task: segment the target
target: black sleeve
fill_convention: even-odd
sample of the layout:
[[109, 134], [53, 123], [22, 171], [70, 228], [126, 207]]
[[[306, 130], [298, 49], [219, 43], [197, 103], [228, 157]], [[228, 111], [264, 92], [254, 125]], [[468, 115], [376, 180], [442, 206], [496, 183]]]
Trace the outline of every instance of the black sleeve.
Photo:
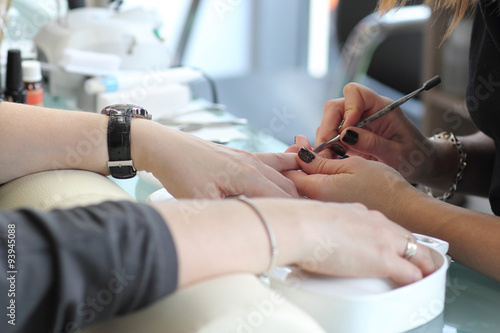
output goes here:
[[57, 210], [46, 213], [29, 210], [21, 210], [13, 212], [0, 212], [0, 332], [27, 332], [58, 333], [75, 332], [108, 318], [128, 313], [146, 306], [175, 290], [177, 286], [178, 272], [177, 255], [172, 237], [163, 219], [154, 209], [146, 205], [127, 202], [108, 202], [98, 205], [68, 210]]

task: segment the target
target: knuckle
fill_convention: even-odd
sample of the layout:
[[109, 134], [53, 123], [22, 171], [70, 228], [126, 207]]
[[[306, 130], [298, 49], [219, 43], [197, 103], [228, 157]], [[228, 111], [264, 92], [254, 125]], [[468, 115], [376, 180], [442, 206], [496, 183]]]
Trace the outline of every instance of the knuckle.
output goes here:
[[242, 150], [240, 153], [241, 154], [243, 158], [251, 160], [257, 160], [257, 159], [254, 154], [251, 153], [247, 151]]
[[287, 178], [284, 178], [283, 181], [283, 186], [285, 190], [292, 190], [296, 189], [295, 185], [293, 181]]
[[322, 130], [322, 126], [320, 125], [316, 130], [316, 135], [317, 137], [321, 134]]
[[287, 161], [290, 157], [285, 154], [281, 153], [276, 154], [272, 155], [276, 160], [279, 164], [283, 164], [282, 163]]
[[383, 221], [387, 220], [387, 219], [384, 214], [379, 211], [375, 210], [369, 210], [368, 215], [374, 220], [383, 220]]
[[352, 156], [351, 156], [347, 159], [345, 159], [342, 161], [345, 166], [347, 170], [359, 170], [359, 168], [364, 168], [366, 164], [368, 161], [365, 159], [359, 156], [354, 156], [356, 155]]
[[349, 95], [349, 94], [358, 90], [358, 87], [359, 85], [353, 82], [351, 82], [344, 86], [343, 92], [344, 96]]
[[330, 99], [332, 100], [328, 100], [324, 105], [324, 111], [328, 111], [335, 110], [340, 100], [338, 99]]
[[365, 137], [365, 141], [364, 145], [367, 150], [370, 151], [377, 147], [377, 139], [375, 135], [366, 135]]
[[241, 174], [246, 176], [247, 178], [254, 177], [260, 175], [260, 171], [253, 165], [244, 163], [241, 167]]
[[391, 275], [392, 267], [391, 262], [392, 264], [392, 260], [394, 257], [394, 253], [390, 250], [387, 248], [380, 246], [378, 249], [379, 265], [381, 273], [383, 276], [387, 276]]
[[350, 203], [352, 204], [348, 204], [350, 205], [352, 209], [359, 211], [364, 212], [368, 211], [368, 209], [364, 204], [358, 203]]

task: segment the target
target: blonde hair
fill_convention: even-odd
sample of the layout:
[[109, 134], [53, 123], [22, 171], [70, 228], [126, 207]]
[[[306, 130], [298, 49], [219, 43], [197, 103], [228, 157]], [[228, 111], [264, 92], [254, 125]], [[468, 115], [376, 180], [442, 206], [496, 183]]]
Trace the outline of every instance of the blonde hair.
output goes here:
[[[424, 4], [428, 5], [434, 9], [441, 10], [448, 10], [452, 12], [453, 16], [450, 24], [445, 34], [444, 39], [448, 37], [461, 20], [470, 15], [475, 3], [479, 0], [425, 0]], [[379, 10], [383, 13], [387, 13], [391, 9], [394, 7], [400, 7], [404, 5], [408, 0], [379, 0], [377, 8]]]

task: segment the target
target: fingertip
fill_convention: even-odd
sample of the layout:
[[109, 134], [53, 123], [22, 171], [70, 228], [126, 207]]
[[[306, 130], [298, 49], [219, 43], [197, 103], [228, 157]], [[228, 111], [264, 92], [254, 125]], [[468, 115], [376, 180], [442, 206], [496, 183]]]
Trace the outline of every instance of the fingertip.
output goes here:
[[359, 139], [359, 135], [357, 131], [353, 130], [354, 129], [347, 128], [341, 137], [341, 141], [349, 145], [354, 145], [358, 143]]
[[395, 270], [391, 277], [393, 281], [402, 286], [411, 284], [421, 280], [424, 276], [423, 272], [416, 266], [407, 260], [399, 257], [398, 262], [401, 264], [395, 266]]
[[424, 275], [422, 271], [416, 267], [414, 267], [413, 271], [412, 269], [412, 274], [410, 274], [409, 279], [410, 282], [408, 283], [412, 283], [416, 282], [420, 280], [424, 277]]
[[417, 254], [410, 260], [418, 267], [419, 267], [423, 274], [423, 276], [428, 276], [440, 268], [436, 264], [432, 258], [431, 254], [431, 250], [426, 246], [418, 243], [418, 247]]
[[304, 147], [303, 147], [299, 149], [298, 156], [300, 159], [301, 160], [306, 163], [311, 163], [316, 157], [313, 152]]
[[310, 144], [309, 139], [305, 136], [301, 135], [297, 135], [295, 138], [295, 144], [300, 147], [305, 147], [310, 150], [312, 148]]
[[341, 157], [345, 156], [346, 155], [346, 151], [345, 150], [342, 146], [338, 144], [335, 144], [330, 147], [330, 148], [334, 153]]

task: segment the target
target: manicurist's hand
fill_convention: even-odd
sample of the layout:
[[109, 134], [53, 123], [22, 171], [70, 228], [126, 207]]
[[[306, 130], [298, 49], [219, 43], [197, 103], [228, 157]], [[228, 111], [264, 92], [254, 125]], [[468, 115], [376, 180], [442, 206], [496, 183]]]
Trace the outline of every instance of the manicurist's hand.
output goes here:
[[[363, 128], [354, 127], [357, 123], [375, 113], [392, 102], [389, 98], [383, 97], [366, 87], [352, 82], [344, 87], [344, 98], [332, 100], [326, 103], [321, 124], [317, 131], [315, 146], [332, 138], [341, 133], [340, 143], [348, 155], [359, 156], [368, 159], [382, 162], [396, 169], [410, 182], [428, 183], [430, 178], [434, 178], [432, 174], [434, 165], [439, 161], [439, 145], [425, 137], [411, 122], [404, 114], [400, 108], [394, 110]], [[320, 154], [328, 157], [329, 152]], [[338, 129], [342, 122], [342, 127]]]
[[138, 169], [152, 172], [161, 182], [168, 191], [177, 198], [221, 198], [243, 194], [249, 196], [298, 197], [294, 184], [289, 180], [279, 172], [299, 168], [294, 154], [254, 154], [205, 141], [189, 134], [174, 130], [150, 121], [136, 119], [132, 124], [132, 155]]
[[[297, 159], [302, 171], [287, 171], [283, 173], [294, 182], [300, 195], [316, 200], [339, 202], [359, 202], [371, 209], [380, 211], [393, 220], [398, 221], [399, 208], [405, 205], [405, 199], [422, 194], [412, 186], [395, 170], [379, 162], [371, 161], [355, 156], [344, 159], [327, 159], [313, 153], [305, 148], [299, 150]], [[294, 151], [294, 146], [289, 149]]]

